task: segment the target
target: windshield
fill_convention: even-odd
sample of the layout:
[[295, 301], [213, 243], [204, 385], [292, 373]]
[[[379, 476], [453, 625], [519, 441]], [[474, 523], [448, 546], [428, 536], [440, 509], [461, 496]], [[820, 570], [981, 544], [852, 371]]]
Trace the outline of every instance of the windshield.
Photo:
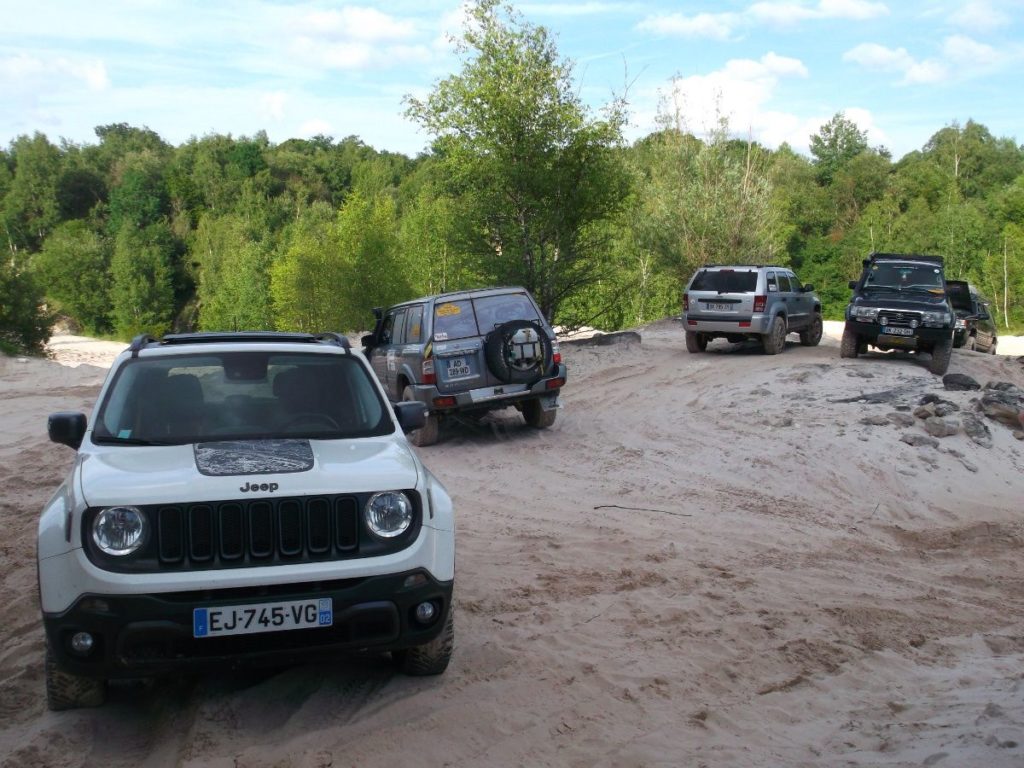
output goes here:
[[745, 271], [727, 270], [701, 270], [695, 276], [690, 287], [690, 291], [705, 291], [723, 293], [752, 293], [756, 290], [757, 276], [757, 271], [749, 270]]
[[913, 263], [877, 262], [872, 264], [864, 281], [864, 287], [868, 289], [874, 288], [896, 290], [921, 290], [937, 293], [945, 293], [941, 268], [934, 265]]
[[367, 370], [353, 357], [330, 354], [276, 353], [248, 351], [216, 354], [188, 354], [129, 360], [118, 370], [98, 413], [93, 436], [95, 442], [141, 445], [176, 444], [235, 439], [304, 438], [330, 439], [390, 434], [395, 428]]

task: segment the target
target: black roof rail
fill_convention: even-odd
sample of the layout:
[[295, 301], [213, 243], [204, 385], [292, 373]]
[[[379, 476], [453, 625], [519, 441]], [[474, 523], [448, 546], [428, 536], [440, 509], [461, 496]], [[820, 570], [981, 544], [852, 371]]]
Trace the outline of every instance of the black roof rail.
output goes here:
[[139, 334], [130, 341], [129, 349], [133, 358], [138, 357], [139, 351], [150, 343], [156, 343], [158, 340], [148, 334]]
[[206, 332], [167, 334], [159, 340], [145, 334], [137, 337], [133, 340], [130, 348], [134, 356], [138, 356], [138, 351], [150, 343], [158, 343], [162, 346], [175, 345], [220, 343], [252, 342], [331, 343], [349, 351], [351, 347], [347, 338], [335, 332], [328, 332], [317, 334], [294, 332], [256, 331], [238, 331], [234, 332]]
[[871, 252], [863, 262], [866, 264], [875, 259], [900, 259], [910, 261], [920, 261], [932, 263], [943, 264], [943, 257], [940, 256], [908, 253]]
[[731, 267], [762, 268], [770, 267], [775, 268], [789, 268], [787, 267], [779, 267], [776, 265], [752, 264], [719, 264], [706, 264], [697, 268], [718, 267]]

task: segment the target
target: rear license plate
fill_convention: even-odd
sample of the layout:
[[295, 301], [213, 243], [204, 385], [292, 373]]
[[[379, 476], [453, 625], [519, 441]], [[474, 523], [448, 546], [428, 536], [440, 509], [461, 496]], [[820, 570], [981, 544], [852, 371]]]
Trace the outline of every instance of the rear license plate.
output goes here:
[[729, 312], [733, 310], [732, 305], [727, 303], [720, 303], [708, 302], [706, 306], [707, 311]]
[[886, 327], [882, 329], [882, 334], [898, 336], [914, 336], [914, 330], [910, 328], [892, 327]]
[[235, 606], [196, 608], [193, 613], [193, 637], [198, 638], [268, 632], [332, 626], [333, 622], [333, 611], [331, 597], [305, 600]]
[[466, 363], [465, 358], [452, 358], [447, 361], [447, 366], [448, 378], [450, 379], [467, 377], [471, 375], [471, 369]]

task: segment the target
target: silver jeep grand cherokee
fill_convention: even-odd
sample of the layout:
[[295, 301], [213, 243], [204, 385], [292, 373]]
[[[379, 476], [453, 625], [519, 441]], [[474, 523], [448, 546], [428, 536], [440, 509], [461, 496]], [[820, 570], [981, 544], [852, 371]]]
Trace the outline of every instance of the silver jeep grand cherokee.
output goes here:
[[457, 413], [480, 414], [512, 405], [521, 411], [527, 424], [538, 429], [553, 425], [559, 404], [558, 395], [567, 378], [554, 333], [529, 292], [521, 287], [501, 287], [441, 294], [413, 300], [374, 312], [377, 320], [374, 332], [362, 338], [365, 353], [392, 401], [421, 401], [428, 409], [425, 426], [410, 433], [409, 440], [420, 447], [437, 442], [441, 420]]
[[813, 285], [803, 285], [792, 271], [786, 267], [758, 265], [710, 265], [696, 270], [683, 296], [683, 321], [688, 352], [703, 352], [711, 339], [720, 338], [736, 343], [749, 339], [760, 340], [765, 354], [777, 354], [784, 349], [786, 336], [793, 332], [799, 333], [800, 343], [806, 346], [816, 346], [821, 340], [823, 328], [820, 299], [813, 291]]

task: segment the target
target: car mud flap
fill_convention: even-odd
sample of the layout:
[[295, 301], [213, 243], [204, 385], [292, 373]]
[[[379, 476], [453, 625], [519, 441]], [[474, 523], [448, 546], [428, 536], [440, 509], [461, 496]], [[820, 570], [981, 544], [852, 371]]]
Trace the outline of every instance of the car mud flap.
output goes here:
[[543, 410], [546, 411], [556, 410], [561, 408], [557, 394], [551, 394], [549, 395], [544, 395], [538, 398], [539, 401]]

